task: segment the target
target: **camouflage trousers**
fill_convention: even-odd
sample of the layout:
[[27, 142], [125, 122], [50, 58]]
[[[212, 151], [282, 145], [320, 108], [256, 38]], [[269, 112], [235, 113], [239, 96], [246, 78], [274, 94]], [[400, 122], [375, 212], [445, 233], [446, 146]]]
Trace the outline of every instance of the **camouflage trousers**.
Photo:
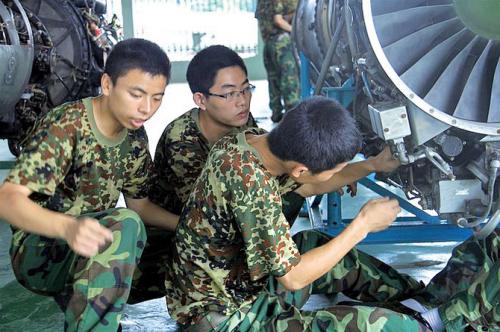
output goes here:
[[86, 258], [75, 254], [63, 240], [52, 239], [19, 231], [14, 232], [11, 252], [12, 266], [18, 281], [26, 288], [36, 293], [52, 296], [64, 312], [65, 316], [65, 331], [116, 331], [126, 302], [129, 295], [133, 272], [141, 256], [146, 240], [146, 235], [143, 224], [139, 216], [131, 210], [122, 208], [84, 215], [95, 219], [113, 232], [113, 242], [100, 250], [98, 254], [90, 258]]
[[[129, 304], [133, 304], [149, 300], [166, 296], [165, 280], [168, 276], [167, 271], [171, 254], [174, 250], [173, 246], [175, 238], [175, 233], [166, 231], [155, 227], [146, 226], [147, 237], [148, 239], [141, 259], [134, 273], [132, 287], [128, 302]], [[283, 206], [282, 210], [288, 222], [292, 225], [296, 219], [304, 203], [304, 198], [293, 192], [289, 192], [283, 196]]]
[[273, 113], [273, 115], [281, 113], [284, 108], [287, 111], [296, 105], [300, 100], [300, 84], [297, 64], [293, 54], [293, 48], [291, 38], [289, 33], [282, 33], [265, 42], [263, 58], [267, 74], [269, 95], [270, 101], [269, 106]]
[[[228, 319], [214, 327], [213, 331], [371, 331], [430, 331], [417, 320], [408, 315], [393, 311], [389, 309], [362, 305], [337, 305], [317, 311], [305, 311], [300, 309], [312, 294], [323, 294], [334, 300], [340, 292], [354, 299], [370, 302], [398, 301], [409, 297], [422, 289], [423, 285], [407, 275], [401, 274], [391, 267], [375, 258], [360, 251], [353, 249], [330, 271], [307, 287], [299, 291], [293, 292], [286, 291], [274, 278], [270, 278], [267, 289], [263, 291], [253, 303], [251, 307], [236, 312]], [[315, 231], [305, 231], [294, 236], [294, 240], [302, 253], [328, 242], [330, 237]], [[212, 316], [209, 315], [205, 320], [210, 321]]]
[[[283, 289], [275, 279], [270, 279], [268, 288], [260, 294], [251, 307], [238, 311], [221, 323], [211, 322], [212, 316], [207, 316], [204, 320], [213, 325], [213, 331], [400, 331], [431, 331], [415, 313], [399, 304], [402, 299], [414, 298], [420, 301], [428, 308], [438, 307], [439, 313], [448, 332], [463, 331], [470, 328], [482, 331], [498, 331], [500, 319], [499, 303], [500, 275], [498, 259], [499, 236], [497, 231], [484, 240], [478, 240], [472, 237], [454, 249], [452, 256], [443, 271], [436, 275], [425, 288], [410, 277], [400, 274], [389, 266], [368, 255], [354, 249], [350, 252], [329, 272], [306, 288], [296, 292], [289, 292]], [[325, 294], [333, 298], [339, 291], [352, 298], [368, 303], [341, 304], [313, 312], [300, 309], [311, 294]], [[329, 237], [312, 231], [305, 231], [294, 238], [302, 253], [326, 242]]]
[[427, 286], [414, 297], [425, 306], [429, 308], [438, 307], [439, 313], [448, 332], [463, 331], [469, 326], [478, 331], [500, 331], [500, 277], [499, 262], [500, 232], [498, 228], [484, 240], [478, 240], [473, 236], [453, 249], [452, 255], [445, 268], [432, 279]]

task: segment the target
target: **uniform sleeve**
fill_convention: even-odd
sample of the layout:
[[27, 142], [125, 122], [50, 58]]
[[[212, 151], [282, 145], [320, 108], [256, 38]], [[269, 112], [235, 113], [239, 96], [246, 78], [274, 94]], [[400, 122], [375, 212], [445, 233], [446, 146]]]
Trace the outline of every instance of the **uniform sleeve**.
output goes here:
[[179, 214], [189, 195], [196, 180], [201, 172], [205, 162], [207, 153], [196, 147], [196, 145], [189, 141], [179, 142], [173, 142], [162, 136], [159, 142], [155, 153], [153, 177], [154, 181], [151, 185], [150, 198], [155, 202], [173, 212]]
[[149, 197], [151, 201], [166, 209], [168, 209], [172, 199], [172, 191], [167, 178], [168, 170], [166, 150], [168, 151], [167, 143], [165, 140], [165, 133], [163, 133], [158, 142], [155, 153], [153, 165], [153, 169], [151, 179], [151, 186], [149, 192]]
[[249, 113], [249, 118], [246, 124], [246, 128], [258, 128], [258, 125], [252, 114], [253, 113]]
[[72, 163], [74, 147], [76, 143], [77, 127], [77, 122], [68, 121], [69, 116], [65, 116], [64, 112], [59, 112], [51, 111], [45, 117], [37, 126], [29, 141], [23, 149], [14, 167], [7, 177], [6, 181], [28, 187], [31, 191], [50, 196], [54, 194], [57, 186], [63, 181], [70, 168]]
[[301, 184], [297, 182], [287, 175], [284, 175], [278, 178], [278, 180], [280, 185], [280, 189], [281, 195], [284, 195], [290, 192], [292, 192], [299, 188]]
[[154, 167], [154, 181], [151, 188], [150, 194], [150, 198], [170, 211], [179, 215], [187, 200], [199, 175], [205, 164], [209, 150], [208, 143], [203, 138], [196, 123], [195, 118], [198, 112], [197, 108], [189, 111], [168, 125], [162, 134], [155, 152]]
[[152, 161], [149, 149], [147, 136], [144, 128], [143, 127], [133, 132], [132, 136], [129, 136], [131, 148], [129, 159], [127, 161], [127, 176], [125, 179], [122, 191], [124, 196], [134, 199], [140, 199], [148, 197], [148, 194], [150, 186], [150, 176], [152, 172]]
[[284, 11], [285, 10], [283, 2], [280, 0], [274, 0], [273, 13], [273, 15], [279, 15], [279, 14], [283, 15], [285, 14]]
[[182, 142], [176, 142], [171, 145], [169, 153], [171, 155], [167, 159], [167, 169], [172, 173], [169, 178], [173, 179], [172, 183], [175, 187], [175, 191], [180, 200], [185, 204], [193, 188], [193, 186], [200, 174], [206, 162], [207, 154], [199, 145], [191, 141], [186, 141]]
[[257, 280], [269, 275], [279, 277], [284, 275], [300, 261], [300, 254], [290, 234], [289, 225], [281, 211], [281, 197], [278, 186], [277, 181], [260, 167], [255, 167], [254, 160], [243, 161], [243, 157], [240, 167], [232, 169], [231, 173], [226, 176], [228, 189], [232, 194], [230, 204], [235, 219], [243, 238], [246, 254], [246, 259], [252, 280]]

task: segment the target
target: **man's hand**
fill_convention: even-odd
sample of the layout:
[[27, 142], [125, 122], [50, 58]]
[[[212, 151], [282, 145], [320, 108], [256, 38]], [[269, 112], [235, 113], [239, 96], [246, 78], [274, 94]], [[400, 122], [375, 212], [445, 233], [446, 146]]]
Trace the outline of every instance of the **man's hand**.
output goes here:
[[397, 215], [401, 210], [399, 203], [396, 199], [389, 199], [387, 196], [382, 198], [379, 198], [368, 201], [362, 208], [353, 222], [357, 222], [362, 227], [366, 230], [367, 234], [373, 232], [377, 232], [385, 229], [396, 219]]
[[[357, 192], [357, 182], [353, 182], [353, 183], [347, 185], [347, 193], [349, 193], [351, 197], [352, 197], [356, 196]], [[336, 192], [340, 195], [342, 195], [344, 194], [344, 190], [345, 189], [341, 188]]]
[[301, 261], [283, 276], [276, 279], [287, 289], [290, 290], [297, 290], [309, 285], [329, 271], [334, 266], [357, 244], [365, 238], [368, 233], [379, 231], [388, 227], [394, 220], [397, 214], [400, 210], [399, 205], [397, 200], [390, 200], [387, 198], [380, 198], [369, 201], [365, 204], [355, 219], [339, 234], [325, 244], [312, 249], [301, 255]]
[[374, 172], [384, 172], [389, 173], [393, 171], [398, 168], [400, 164], [399, 160], [395, 159], [394, 158], [390, 150], [389, 146], [386, 146], [379, 154], [373, 157], [368, 159], [368, 160], [372, 165]]
[[85, 257], [91, 257], [97, 254], [100, 248], [104, 246], [108, 242], [112, 242], [113, 238], [112, 232], [104, 226], [100, 225], [98, 221], [94, 219], [86, 217], [84, 217], [69, 223], [65, 231], [64, 239], [67, 241], [70, 248], [78, 254]]
[[277, 14], [273, 16], [273, 21], [276, 26], [281, 29], [287, 32], [291, 32], [292, 27], [291, 25], [291, 21], [290, 23], [285, 19], [283, 15], [279, 14]]

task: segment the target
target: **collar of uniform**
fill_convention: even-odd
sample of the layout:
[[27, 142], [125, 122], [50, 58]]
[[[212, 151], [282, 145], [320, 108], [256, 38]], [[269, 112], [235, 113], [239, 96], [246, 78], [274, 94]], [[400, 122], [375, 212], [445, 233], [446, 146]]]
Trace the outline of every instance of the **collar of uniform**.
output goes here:
[[103, 146], [107, 146], [111, 147], [119, 145], [123, 142], [126, 137], [128, 133], [128, 129], [124, 128], [117, 137], [112, 139], [107, 137], [101, 133], [97, 126], [93, 109], [93, 105], [92, 100], [94, 99], [90, 97], [83, 99], [83, 103], [86, 109], [87, 114], [89, 121], [91, 129], [95, 137], [99, 144]]
[[262, 158], [259, 152], [250, 144], [248, 142], [246, 138], [246, 134], [260, 135], [258, 134], [260, 133], [254, 129], [256, 128], [251, 128], [238, 133], [236, 137], [237, 137], [238, 145], [243, 145], [247, 147], [254, 155], [256, 155], [261, 165], [264, 166], [262, 160]]
[[203, 134], [201, 130], [200, 121], [200, 109], [198, 108], [194, 108], [189, 112], [191, 113], [191, 117], [195, 124], [198, 132], [199, 134], [198, 136], [200, 140], [204, 141], [202, 142], [204, 143], [211, 148], [211, 147], [207, 139]]

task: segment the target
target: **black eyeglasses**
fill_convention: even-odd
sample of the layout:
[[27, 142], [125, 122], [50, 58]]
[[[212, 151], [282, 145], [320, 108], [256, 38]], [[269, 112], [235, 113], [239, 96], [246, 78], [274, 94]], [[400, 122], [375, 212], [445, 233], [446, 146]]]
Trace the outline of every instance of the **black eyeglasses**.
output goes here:
[[209, 92], [207, 92], [208, 95], [213, 96], [214, 96], [226, 99], [228, 101], [233, 101], [240, 97], [241, 95], [246, 96], [251, 95], [254, 91], [256, 87], [254, 85], [250, 84], [248, 86], [243, 89], [239, 91], [232, 91], [227, 93], [221, 94], [217, 94]]

